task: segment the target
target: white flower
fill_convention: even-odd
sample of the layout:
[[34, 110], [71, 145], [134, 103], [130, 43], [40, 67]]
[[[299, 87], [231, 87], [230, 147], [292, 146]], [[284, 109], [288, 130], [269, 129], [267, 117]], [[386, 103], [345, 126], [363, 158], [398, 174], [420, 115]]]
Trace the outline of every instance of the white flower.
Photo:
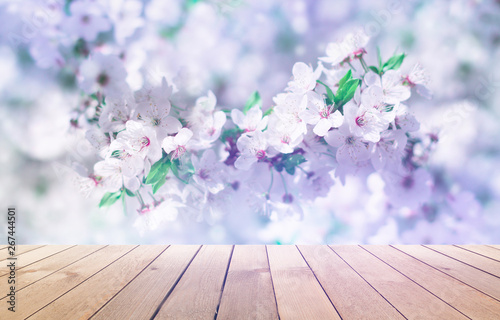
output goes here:
[[104, 55], [100, 53], [95, 53], [90, 59], [83, 62], [80, 68], [81, 80], [81, 87], [87, 94], [91, 94], [100, 91], [105, 94], [107, 98], [117, 98], [122, 96], [128, 89], [125, 80], [127, 74], [122, 62], [118, 57], [111, 55]]
[[269, 128], [266, 132], [268, 139], [269, 144], [273, 147], [278, 151], [282, 153], [289, 153], [293, 152], [295, 148], [302, 142], [303, 135], [300, 131], [296, 130], [294, 126], [287, 126], [286, 123], [284, 125], [280, 124], [280, 119], [276, 116], [271, 115], [269, 123]]
[[122, 162], [121, 166], [123, 175], [129, 177], [135, 176], [141, 172], [144, 168], [144, 163], [143, 159], [131, 146], [127, 140], [121, 139], [117, 139], [112, 141], [109, 148], [108, 154], [106, 155], [106, 159], [110, 159], [112, 158], [121, 160]]
[[294, 64], [292, 71], [293, 75], [293, 81], [288, 82], [288, 90], [294, 93], [303, 94], [313, 90], [316, 86], [316, 82], [321, 75], [323, 67], [320, 62], [316, 70], [302, 62], [298, 62]]
[[338, 163], [344, 165], [356, 165], [359, 161], [369, 160], [371, 153], [371, 147], [369, 143], [362, 141], [361, 138], [354, 135], [350, 132], [347, 124], [343, 124], [338, 130], [329, 131], [325, 136], [325, 140], [330, 146], [337, 147], [336, 158]]
[[319, 136], [324, 136], [332, 127], [336, 128], [343, 124], [343, 116], [338, 110], [332, 113], [329, 106], [326, 105], [322, 97], [318, 94], [314, 92], [310, 92], [307, 94], [308, 100], [308, 110], [302, 111], [299, 115], [306, 123], [310, 124], [315, 125], [313, 132]]
[[334, 65], [338, 64], [342, 62], [346, 59], [352, 59], [361, 54], [364, 53], [364, 46], [369, 42], [369, 38], [363, 30], [358, 30], [354, 33], [349, 33], [342, 41], [333, 43], [329, 43], [326, 49], [326, 57], [319, 58], [320, 60]]
[[233, 109], [231, 112], [231, 116], [233, 121], [238, 127], [246, 132], [262, 131], [266, 128], [268, 121], [268, 116], [262, 117], [263, 115], [261, 108], [257, 104], [247, 111], [246, 115], [241, 111], [237, 109]]
[[165, 78], [162, 78], [162, 85], [159, 87], [147, 88], [143, 89], [136, 94], [137, 105], [136, 118], [145, 125], [152, 127], [156, 131], [158, 140], [161, 140], [169, 134], [177, 133], [181, 129], [182, 125], [179, 120], [169, 115], [171, 108], [171, 104], [169, 99], [172, 92], [172, 87], [168, 86]]
[[411, 88], [415, 87], [418, 93], [422, 96], [428, 99], [432, 99], [432, 93], [427, 86], [429, 82], [429, 78], [428, 74], [424, 68], [418, 63], [417, 63], [410, 72], [404, 79], [404, 83], [405, 81]]
[[116, 41], [120, 44], [124, 43], [126, 38], [134, 34], [135, 30], [143, 25], [144, 21], [141, 17], [143, 6], [141, 2], [136, 0], [113, 0], [109, 2], [109, 7], [108, 13], [114, 25], [114, 32]]
[[113, 158], [109, 158], [102, 161], [97, 162], [94, 166], [94, 175], [102, 177], [101, 183], [105, 189], [111, 192], [114, 192], [120, 189], [124, 185], [128, 189], [135, 191], [139, 190], [140, 185], [139, 181], [135, 175], [128, 175], [132, 169], [127, 166], [127, 163], [119, 159]]
[[315, 169], [307, 174], [302, 176], [299, 183], [300, 189], [300, 199], [314, 200], [318, 197], [326, 197], [330, 189], [334, 182], [330, 174], [332, 168], [328, 167], [322, 167]]
[[396, 166], [401, 163], [407, 141], [407, 138], [405, 132], [401, 130], [388, 130], [383, 132], [382, 132], [380, 140], [375, 144], [371, 158], [372, 166], [377, 170], [381, 170], [388, 166]]
[[162, 154], [161, 148], [158, 141], [156, 137], [156, 132], [150, 127], [144, 127], [141, 123], [131, 120], [126, 123], [126, 129], [118, 134], [117, 140], [122, 139], [127, 142], [131, 149], [138, 154], [143, 158], [148, 157], [153, 163], [157, 161], [161, 158]]
[[191, 156], [191, 160], [195, 171], [193, 178], [196, 183], [205, 188], [210, 192], [215, 194], [221, 191], [224, 187], [224, 169], [221, 163], [217, 161], [215, 153], [212, 149], [207, 149], [203, 154], [200, 160], [194, 155]]
[[185, 113], [185, 118], [187, 119], [189, 128], [193, 131], [195, 137], [198, 141], [196, 148], [201, 149], [209, 148], [212, 143], [219, 138], [223, 127], [226, 121], [226, 114], [222, 111], [214, 111], [216, 104], [216, 97], [210, 90], [207, 95], [207, 96], [198, 98], [193, 109]]
[[431, 195], [432, 179], [431, 175], [424, 168], [419, 168], [412, 172], [405, 172], [401, 173], [390, 171], [385, 172], [381, 175], [386, 183], [385, 191], [392, 204], [398, 207], [407, 207], [411, 209], [415, 209], [429, 199]]
[[111, 143], [110, 138], [110, 137], [105, 135], [101, 130], [95, 128], [91, 128], [93, 129], [88, 130], [85, 134], [86, 139], [96, 148], [99, 154], [103, 157], [108, 153], [110, 144]]
[[420, 124], [416, 119], [414, 115], [409, 113], [407, 108], [406, 105], [400, 104], [400, 105], [396, 112], [395, 122], [396, 126], [405, 131], [410, 132], [418, 131], [420, 128]]
[[136, 106], [134, 98], [131, 94], [125, 94], [119, 97], [112, 97], [106, 99], [106, 103], [99, 118], [99, 125], [104, 132], [119, 132], [125, 128], [125, 123], [131, 119], [134, 110]]
[[236, 160], [234, 164], [236, 168], [243, 170], [249, 170], [252, 165], [258, 161], [266, 158], [267, 155], [266, 150], [268, 146], [267, 140], [264, 134], [260, 131], [255, 131], [253, 135], [244, 134], [238, 139], [237, 143], [237, 147], [240, 152], [240, 156]]
[[193, 135], [192, 131], [186, 128], [181, 128], [175, 137], [170, 136], [165, 138], [162, 143], [162, 147], [167, 154], [173, 152], [172, 157], [174, 159], [179, 158], [186, 152], [186, 148], [187, 144]]
[[383, 90], [384, 102], [388, 104], [396, 104], [400, 102], [408, 99], [411, 95], [411, 91], [409, 86], [403, 85], [402, 77], [399, 70], [388, 70], [381, 77], [373, 72], [371, 71], [366, 74], [364, 80], [368, 87], [374, 85], [381, 87]]
[[70, 3], [70, 10], [71, 15], [65, 17], [61, 24], [61, 29], [68, 33], [84, 39], [88, 41], [92, 41], [96, 39], [97, 35], [101, 32], [107, 31], [111, 29], [111, 24], [107, 18], [102, 15], [104, 15], [104, 11], [97, 1], [77, 0]]
[[[308, 101], [307, 96], [301, 94], [288, 93], [284, 94], [280, 94], [274, 98], [276, 105], [272, 114], [276, 116], [280, 121], [275, 123], [275, 125], [280, 126], [284, 126], [288, 130], [297, 131], [297, 134], [303, 134], [307, 133], [307, 126], [305, 121], [300, 118], [300, 113], [306, 110]], [[278, 130], [282, 130], [284, 128], [278, 128]]]

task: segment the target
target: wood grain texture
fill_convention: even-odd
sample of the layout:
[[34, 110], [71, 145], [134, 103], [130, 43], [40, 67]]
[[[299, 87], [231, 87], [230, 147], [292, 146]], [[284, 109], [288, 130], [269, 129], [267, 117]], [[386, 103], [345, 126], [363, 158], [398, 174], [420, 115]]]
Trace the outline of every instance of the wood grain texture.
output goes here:
[[[94, 274], [134, 248], [136, 246], [127, 246], [109, 246], [97, 251], [90, 255], [52, 274], [48, 277], [42, 279], [33, 284], [22, 289], [17, 292], [18, 309], [15, 313], [14, 319], [24, 319], [45, 306], [65, 293], [81, 283]], [[5, 312], [8, 311], [4, 308], [0, 308], [0, 319], [7, 319]], [[0, 304], [5, 304], [5, 298], [0, 300]]]
[[327, 246], [298, 246], [300, 251], [323, 287], [339, 313], [342, 319], [404, 319], [404, 317], [361, 277], [347, 264]]
[[497, 261], [491, 259], [463, 249], [455, 246], [437, 245], [426, 245], [426, 247], [439, 252], [460, 261], [489, 273], [496, 276], [500, 278], [500, 263]]
[[[71, 245], [52, 245], [48, 246], [44, 246], [28, 252], [17, 257], [17, 270], [21, 269], [35, 262], [46, 258], [52, 255], [63, 251], [72, 247]], [[8, 274], [8, 271], [2, 270], [0, 273], [0, 277]]]
[[417, 283], [470, 318], [475, 319], [493, 319], [500, 315], [500, 302], [461, 282], [427, 265], [422, 262], [403, 253], [394, 248], [387, 246], [363, 246], [363, 248], [370, 252], [410, 279]]
[[358, 246], [330, 246], [335, 252], [355, 270], [383, 296], [399, 311], [407, 318], [438, 319], [467, 319], [465, 316], [423, 288]]
[[[84, 245], [73, 247], [38, 261], [16, 271], [16, 292], [27, 286], [34, 283], [83, 258], [105, 247], [106, 246]], [[6, 295], [8, 286], [9, 286], [4, 275], [3, 277], [0, 277], [0, 294], [3, 299]]]
[[[43, 245], [16, 245], [15, 256], [18, 257], [23, 254], [30, 251], [43, 247]], [[5, 260], [9, 257], [11, 257], [8, 250], [1, 250], [0, 253], [0, 261], [4, 261]], [[2, 262], [2, 267], [4, 267], [3, 264]]]
[[184, 275], [161, 307], [158, 313], [154, 319], [214, 319], [221, 296], [223, 284], [232, 250], [232, 246], [226, 245], [210, 246], [203, 246], [186, 271]]
[[427, 264], [463, 282], [500, 301], [500, 283], [498, 278], [473, 267], [468, 265], [435, 251], [420, 245], [394, 245], [395, 248], [410, 255]]
[[486, 245], [493, 248], [498, 249], [500, 250], [500, 245]]
[[151, 319], [151, 318], [165, 297], [176, 283], [201, 246], [188, 245], [180, 246], [174, 246], [169, 247], [152, 263], [121, 291], [108, 303], [101, 309], [96, 312], [91, 319], [95, 320], [122, 319]]
[[266, 248], [264, 246], [238, 245], [234, 247], [221, 302], [217, 318], [218, 320], [247, 319], [278, 319], [276, 304], [267, 256]]
[[293, 319], [341, 319], [331, 302], [318, 281], [295, 246], [279, 246], [271, 245], [267, 247], [271, 272], [280, 319], [284, 320]]
[[500, 262], [500, 250], [488, 246], [480, 245], [459, 245], [458, 247], [468, 250], [489, 258]]
[[157, 245], [155, 246], [143, 246], [137, 247], [109, 265], [104, 269], [31, 316], [29, 319], [37, 319], [42, 320], [51, 318], [64, 319], [87, 319], [91, 316], [124, 287], [146, 267], [150, 263], [164, 251], [168, 246]]

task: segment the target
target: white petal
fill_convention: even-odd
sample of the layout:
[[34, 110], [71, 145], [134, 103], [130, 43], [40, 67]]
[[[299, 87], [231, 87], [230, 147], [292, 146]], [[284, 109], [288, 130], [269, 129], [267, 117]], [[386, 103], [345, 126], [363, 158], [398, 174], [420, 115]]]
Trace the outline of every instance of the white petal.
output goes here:
[[178, 145], [175, 143], [174, 139], [175, 138], [170, 136], [165, 138], [164, 139], [162, 143], [162, 147], [165, 151], [167, 154], [173, 151], [177, 148]]
[[253, 164], [257, 162], [259, 160], [253, 155], [247, 154], [243, 154], [239, 157], [238, 157], [234, 164], [237, 169], [244, 170], [249, 170], [252, 165]]
[[328, 119], [322, 118], [316, 125], [313, 130], [313, 132], [317, 135], [322, 137], [325, 136], [325, 135], [331, 127], [331, 123]]
[[332, 131], [328, 131], [326, 135], [324, 137], [325, 141], [331, 146], [335, 147], [339, 147], [343, 145], [345, 142], [346, 136], [339, 132], [339, 130], [330, 130]]
[[182, 128], [177, 134], [174, 139], [174, 142], [178, 145], [185, 146], [188, 141], [192, 138], [193, 134], [193, 133], [190, 129], [186, 128]]

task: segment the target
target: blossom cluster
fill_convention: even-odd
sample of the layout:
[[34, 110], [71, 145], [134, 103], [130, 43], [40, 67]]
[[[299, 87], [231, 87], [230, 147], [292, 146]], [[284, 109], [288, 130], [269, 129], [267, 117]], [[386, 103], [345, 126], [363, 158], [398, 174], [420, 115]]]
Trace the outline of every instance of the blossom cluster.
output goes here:
[[346, 176], [364, 176], [376, 171], [380, 173], [386, 185], [385, 190], [392, 206], [419, 207], [430, 195], [432, 185], [431, 176], [424, 168], [426, 158], [437, 138], [419, 134], [419, 124], [404, 102], [409, 99], [413, 88], [427, 97], [431, 93], [426, 89], [427, 75], [419, 63], [406, 75], [399, 70], [407, 55], [397, 54], [384, 61], [379, 53], [377, 65], [368, 66], [365, 60], [368, 38], [363, 31], [358, 31], [337, 43], [332, 43], [327, 47], [326, 56], [319, 58], [316, 68], [299, 61], [292, 68], [292, 78], [283, 92], [273, 97], [274, 105], [264, 111], [258, 91], [252, 94], [243, 108], [228, 109], [218, 106], [216, 96], [210, 91], [192, 103], [175, 100], [178, 90], [164, 78], [159, 83], [149, 83], [134, 93], [125, 80], [127, 74], [119, 57], [95, 53], [82, 64], [79, 79], [80, 88], [90, 97], [72, 121], [74, 127], [87, 127], [86, 136], [101, 157], [90, 174], [81, 169], [82, 181], [88, 188], [100, 188], [105, 191], [100, 206], [110, 205], [121, 199], [126, 206], [126, 198], [136, 198], [138, 214], [144, 214], [159, 207], [218, 216], [230, 210], [231, 206], [244, 203], [267, 215], [302, 215], [301, 203], [327, 196], [335, 178], [345, 183]]

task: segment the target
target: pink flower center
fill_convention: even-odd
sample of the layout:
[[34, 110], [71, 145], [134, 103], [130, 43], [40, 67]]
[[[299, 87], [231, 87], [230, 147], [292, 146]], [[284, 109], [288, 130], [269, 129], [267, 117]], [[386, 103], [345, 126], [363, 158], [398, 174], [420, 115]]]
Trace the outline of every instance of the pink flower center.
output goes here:
[[320, 117], [325, 119], [329, 117], [330, 113], [328, 109], [326, 108], [324, 109], [319, 112], [320, 116]]
[[150, 139], [147, 137], [142, 137], [141, 140], [141, 151], [144, 148], [149, 146], [150, 144]]
[[173, 154], [173, 158], [180, 158], [186, 151], [186, 150], [185, 146], [183, 146], [179, 145], [175, 150]]
[[266, 152], [263, 150], [259, 150], [258, 152], [257, 150], [256, 156], [258, 160], [261, 160], [265, 158], [266, 156]]
[[281, 143], [288, 144], [290, 143], [290, 139], [291, 140], [289, 136], [284, 136], [283, 138], [282, 136]]
[[364, 113], [362, 116], [358, 116], [355, 121], [357, 125], [357, 126], [362, 127], [366, 125], [366, 119], [364, 117]]

